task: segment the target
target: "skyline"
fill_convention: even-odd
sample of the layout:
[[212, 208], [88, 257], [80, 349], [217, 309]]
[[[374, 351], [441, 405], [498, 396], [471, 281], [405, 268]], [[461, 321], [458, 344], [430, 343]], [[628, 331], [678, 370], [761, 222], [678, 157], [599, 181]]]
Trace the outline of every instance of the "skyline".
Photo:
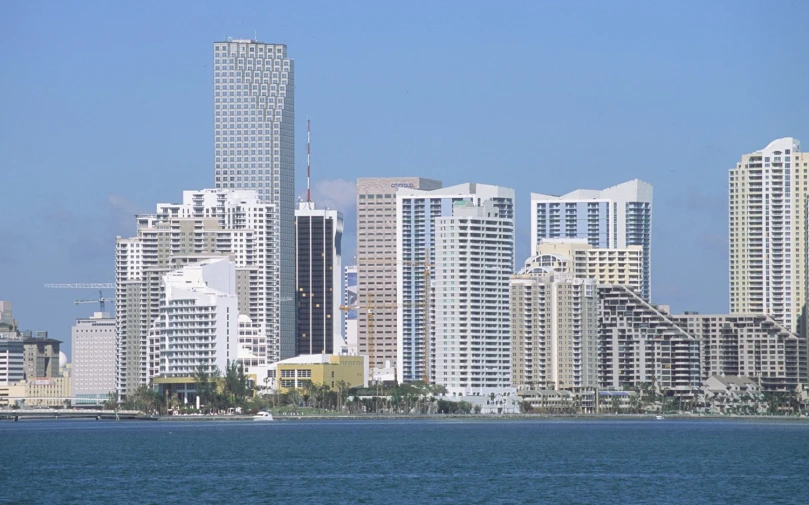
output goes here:
[[[562, 194], [578, 189], [601, 189], [639, 177], [655, 186], [653, 302], [671, 305], [674, 311], [724, 312], [728, 311], [727, 172], [745, 155], [781, 137], [809, 138], [809, 128], [796, 111], [804, 109], [808, 49], [800, 22], [809, 12], [807, 5], [795, 3], [778, 10], [779, 31], [758, 35], [757, 27], [773, 15], [765, 4], [719, 2], [705, 5], [694, 3], [626, 8], [589, 4], [589, 10], [544, 5], [489, 11], [474, 3], [460, 12], [451, 5], [433, 6], [428, 17], [417, 7], [368, 5], [344, 10], [322, 3], [319, 15], [309, 15], [310, 6], [244, 6], [231, 12], [202, 4], [190, 11], [180, 4], [160, 6], [161, 20], [148, 19], [148, 8], [89, 3], [70, 6], [53, 3], [43, 16], [27, 5], [15, 4], [1, 23], [11, 48], [0, 60], [10, 72], [0, 85], [7, 119], [0, 127], [0, 149], [5, 155], [4, 184], [16, 189], [4, 194], [0, 224], [1, 299], [13, 301], [15, 315], [23, 328], [49, 331], [70, 355], [70, 327], [94, 308], [72, 305], [92, 292], [43, 289], [46, 282], [112, 282], [115, 235], [134, 236], [135, 212], [149, 212], [157, 202], [174, 201], [181, 191], [212, 188], [213, 130], [211, 44], [226, 35], [241, 39], [255, 34], [266, 43], [286, 43], [296, 64], [297, 138], [303, 138], [305, 116], [312, 118], [313, 198], [321, 208], [330, 206], [344, 213], [346, 226], [345, 263], [354, 255], [356, 210], [353, 193], [357, 177], [431, 176], [450, 186], [471, 181], [516, 188], [517, 266], [530, 255], [530, 192]], [[305, 189], [305, 143], [296, 143], [296, 196]], [[255, 27], [244, 24], [255, 19], [277, 19]], [[789, 78], [771, 79], [777, 69]]]

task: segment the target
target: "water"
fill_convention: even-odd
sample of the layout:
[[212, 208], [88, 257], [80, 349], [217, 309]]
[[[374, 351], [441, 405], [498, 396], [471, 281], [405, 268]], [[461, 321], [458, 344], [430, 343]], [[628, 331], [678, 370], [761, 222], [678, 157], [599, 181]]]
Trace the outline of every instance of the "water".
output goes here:
[[17, 423], [0, 422], [0, 503], [29, 504], [134, 503], [153, 504], [294, 503], [437, 504], [449, 503], [496, 504], [520, 503], [637, 504], [766, 504], [809, 503], [809, 424], [800, 422], [686, 421], [440, 421], [416, 420], [412, 421], [162, 422], [27, 421]]

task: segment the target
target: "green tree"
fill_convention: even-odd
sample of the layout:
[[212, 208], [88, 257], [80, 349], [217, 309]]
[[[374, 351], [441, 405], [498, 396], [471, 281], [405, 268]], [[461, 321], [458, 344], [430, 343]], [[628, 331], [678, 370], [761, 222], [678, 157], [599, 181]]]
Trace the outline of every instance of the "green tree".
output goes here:
[[248, 392], [248, 381], [242, 364], [235, 361], [231, 362], [229, 361], [226, 369], [225, 380], [225, 391], [228, 396], [231, 397], [234, 404], [239, 404], [243, 403]]

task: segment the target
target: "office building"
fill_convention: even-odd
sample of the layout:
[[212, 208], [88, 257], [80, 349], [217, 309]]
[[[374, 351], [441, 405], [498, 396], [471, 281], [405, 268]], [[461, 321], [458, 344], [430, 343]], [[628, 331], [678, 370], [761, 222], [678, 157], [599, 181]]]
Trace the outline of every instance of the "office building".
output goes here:
[[[214, 103], [214, 137], [215, 187], [223, 189], [249, 189], [256, 192], [260, 203], [273, 205], [278, 217], [272, 223], [273, 253], [265, 252], [266, 269], [278, 278], [272, 283], [280, 289], [279, 299], [289, 301], [279, 305], [272, 319], [273, 336], [279, 342], [270, 346], [278, 353], [272, 359], [281, 359], [294, 356], [296, 349], [295, 324], [295, 233], [294, 222], [295, 200], [295, 154], [294, 61], [288, 57], [286, 44], [267, 44], [255, 40], [230, 39], [213, 43]], [[251, 313], [251, 318], [258, 323], [264, 323]]]
[[531, 241], [535, 246], [542, 239], [554, 238], [577, 239], [586, 239], [591, 246], [602, 249], [623, 249], [633, 245], [642, 247], [643, 264], [642, 269], [642, 297], [651, 300], [651, 240], [653, 187], [647, 183], [636, 179], [602, 190], [578, 190], [559, 196], [531, 193]]
[[[268, 365], [267, 378], [271, 388], [282, 393], [287, 393], [291, 388], [302, 389], [312, 384], [320, 384], [327, 385], [333, 391], [350, 388], [368, 386], [368, 356], [359, 356], [316, 354], [312, 355], [302, 355]], [[259, 382], [265, 382], [260, 378]]]
[[[465, 209], [458, 204], [472, 205], [471, 213], [486, 212], [492, 214], [480, 216], [480, 220], [495, 219], [512, 244], [510, 251], [502, 248], [500, 242], [494, 241], [492, 265], [496, 267], [490, 273], [508, 288], [508, 278], [514, 271], [514, 233], [508, 231], [508, 222], [514, 224], [514, 190], [485, 184], [466, 183], [450, 187], [431, 190], [403, 188], [397, 192], [396, 235], [396, 283], [398, 306], [396, 326], [397, 336], [396, 369], [397, 379], [400, 383], [427, 379], [428, 371], [424, 343], [430, 339], [435, 314], [430, 307], [441, 298], [441, 292], [436, 290], [435, 301], [430, 286], [432, 280], [425, 275], [431, 270], [441, 267], [437, 258], [440, 245], [443, 249], [443, 243], [437, 242], [437, 219], [442, 218], [452, 218], [459, 209]], [[475, 239], [478, 232], [483, 237], [489, 238], [487, 233], [482, 233], [475, 229], [468, 235], [457, 235], [457, 240]], [[505, 281], [498, 277], [501, 267], [507, 270]], [[477, 216], [464, 216], [465, 220], [477, 220]], [[502, 263], [505, 254], [509, 254], [510, 261]], [[490, 203], [494, 210], [489, 212], [486, 202]], [[471, 271], [456, 272], [473, 276]], [[488, 225], [474, 224], [475, 228], [482, 225], [488, 231]], [[467, 261], [476, 261], [482, 258], [474, 257]], [[473, 245], [476, 253], [481, 246]], [[505, 315], [509, 315], [506, 302]], [[471, 280], [464, 278], [464, 283]]]
[[340, 323], [342, 319], [340, 310], [342, 273], [341, 248], [343, 229], [343, 216], [338, 210], [317, 209], [314, 202], [301, 202], [295, 213], [296, 247], [296, 281], [297, 295], [296, 299], [297, 321], [297, 354], [342, 353], [344, 347]]
[[[388, 178], [361, 178], [357, 180], [357, 288], [359, 296], [358, 303], [358, 354], [369, 355], [371, 369], [393, 367], [397, 360], [397, 283], [396, 279], [397, 263], [400, 259], [397, 255], [396, 222], [397, 206], [396, 195], [399, 188], [410, 188], [428, 190], [440, 188], [442, 182], [418, 177], [392, 177]], [[371, 317], [369, 325], [369, 310]]]
[[227, 258], [215, 258], [188, 265], [164, 275], [164, 287], [158, 318], [153, 330], [157, 337], [159, 345], [159, 376], [164, 377], [191, 377], [200, 366], [209, 371], [216, 369], [225, 372], [229, 363], [236, 360], [238, 352], [239, 315], [235, 263]]
[[24, 351], [23, 338], [15, 332], [0, 332], [0, 405], [7, 405], [8, 401], [8, 389], [12, 384], [25, 380], [24, 361]]
[[782, 138], [773, 141], [761, 150], [743, 155], [736, 167], [729, 170], [729, 256], [730, 278], [730, 313], [735, 314], [767, 314], [791, 332], [802, 332], [799, 323], [806, 301], [806, 261], [807, 255], [806, 206], [809, 178], [809, 154], [800, 152], [800, 142], [793, 138]]
[[16, 331], [15, 326], [15, 322], [13, 316], [12, 307], [12, 303], [9, 301], [0, 301], [0, 331], [7, 332]]
[[[451, 395], [486, 395], [510, 387], [510, 353], [509, 277], [513, 274], [515, 247], [513, 209], [514, 191], [506, 188], [480, 188], [482, 195], [491, 190], [490, 197], [478, 202], [468, 199], [454, 200], [446, 213], [434, 217], [435, 263], [434, 293], [429, 293], [434, 313], [422, 313], [420, 317], [434, 318], [434, 336], [428, 343], [429, 382], [445, 386]], [[421, 342], [403, 339], [402, 369], [415, 379], [424, 364], [417, 361], [423, 351]], [[416, 308], [421, 309], [423, 304], [399, 310], [402, 319], [402, 328], [406, 330], [419, 326], [419, 314], [414, 314]], [[403, 287], [403, 300], [415, 300], [417, 286]], [[403, 267], [415, 252], [403, 241]], [[402, 223], [415, 224], [418, 220], [412, 221], [405, 219]], [[407, 332], [403, 336], [411, 337], [414, 333]], [[400, 196], [403, 206], [407, 198]], [[403, 229], [403, 237], [410, 235]]]
[[630, 389], [645, 383], [654, 384], [669, 394], [679, 396], [691, 396], [701, 383], [700, 372], [700, 341], [689, 333], [662, 308], [652, 305], [628, 287], [617, 285], [599, 285], [597, 289], [599, 300], [598, 324], [599, 328], [599, 388], [612, 390]]
[[37, 332], [35, 337], [30, 331], [23, 332], [24, 356], [24, 368], [26, 379], [48, 379], [59, 376], [60, 345], [61, 341], [54, 339], [48, 338], [47, 332]]
[[[357, 309], [353, 308], [348, 310], [343, 311], [344, 333], [343, 333], [347, 348], [347, 355], [358, 355], [358, 324]], [[358, 302], [357, 275], [357, 265], [349, 265], [345, 267], [343, 305], [346, 307], [355, 307]]]
[[109, 394], [116, 391], [115, 380], [115, 353], [116, 345], [115, 324], [116, 320], [106, 313], [96, 312], [90, 317], [77, 320], [71, 331], [71, 341], [73, 376], [72, 391], [76, 398], [91, 400], [105, 400]]
[[[72, 386], [72, 365], [65, 362], [59, 369], [56, 375], [46, 378], [27, 378], [8, 386], [7, 401], [9, 405], [18, 405], [22, 407], [63, 407], [66, 403], [74, 405]], [[0, 398], [0, 403], [4, 402]]]
[[282, 299], [280, 274], [273, 259], [279, 253], [274, 238], [276, 211], [275, 205], [260, 202], [256, 192], [251, 190], [210, 189], [199, 191], [184, 191], [182, 204], [157, 204], [157, 213], [137, 216], [137, 236], [130, 238], [117, 237], [116, 246], [116, 382], [119, 393], [126, 395], [159, 373], [159, 348], [156, 334], [150, 332], [159, 314], [164, 275], [185, 265], [213, 257], [225, 256], [235, 262], [239, 313], [249, 317], [252, 324], [259, 326], [261, 337], [254, 348], [266, 350], [255, 359], [263, 363], [276, 361], [283, 355], [294, 355], [294, 340], [287, 342], [281, 339], [280, 316], [282, 305], [294, 306], [293, 297]]
[[800, 384], [805, 384], [807, 380], [807, 366], [806, 339], [793, 333], [769, 316], [761, 314], [742, 314], [704, 315], [690, 312], [684, 314], [672, 316], [673, 320], [701, 342], [702, 359], [701, 376], [703, 381], [713, 376], [739, 376], [756, 380], [764, 390], [775, 391], [793, 390]]
[[511, 314], [511, 385], [519, 389], [570, 389], [578, 392], [597, 386], [598, 344], [598, 300], [595, 280], [579, 278], [567, 273], [549, 272], [544, 266], [527, 264], [525, 268], [511, 278], [510, 300]]

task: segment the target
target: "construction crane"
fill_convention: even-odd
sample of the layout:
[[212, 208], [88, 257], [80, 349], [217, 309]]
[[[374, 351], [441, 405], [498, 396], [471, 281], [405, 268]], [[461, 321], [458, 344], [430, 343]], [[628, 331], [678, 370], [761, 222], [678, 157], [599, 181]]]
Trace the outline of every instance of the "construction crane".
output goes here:
[[98, 289], [99, 296], [98, 299], [88, 300], [75, 300], [75, 304], [77, 305], [89, 303], [98, 303], [101, 312], [105, 312], [105, 302], [114, 302], [114, 298], [104, 298], [102, 291], [104, 289], [115, 289], [115, 283], [73, 283], [71, 284], [44, 284], [45, 288], [79, 289]]
[[[422, 379], [426, 384], [430, 384], [430, 332], [431, 288], [431, 268], [436, 265], [430, 263], [429, 249], [425, 255], [425, 261], [405, 261], [371, 260], [363, 261], [359, 266], [363, 264], [372, 265], [398, 265], [419, 266], [423, 267], [423, 297], [421, 306], [423, 310], [422, 324], [423, 338], [423, 368]], [[341, 306], [340, 310], [346, 311], [355, 310], [367, 310], [368, 320], [368, 328], [367, 332], [369, 359], [369, 363], [374, 364], [373, 348], [374, 344], [373, 331], [373, 310], [395, 310], [399, 308], [411, 308], [419, 305], [410, 303], [392, 304], [372, 304], [372, 293], [366, 295], [370, 301], [364, 305]]]

